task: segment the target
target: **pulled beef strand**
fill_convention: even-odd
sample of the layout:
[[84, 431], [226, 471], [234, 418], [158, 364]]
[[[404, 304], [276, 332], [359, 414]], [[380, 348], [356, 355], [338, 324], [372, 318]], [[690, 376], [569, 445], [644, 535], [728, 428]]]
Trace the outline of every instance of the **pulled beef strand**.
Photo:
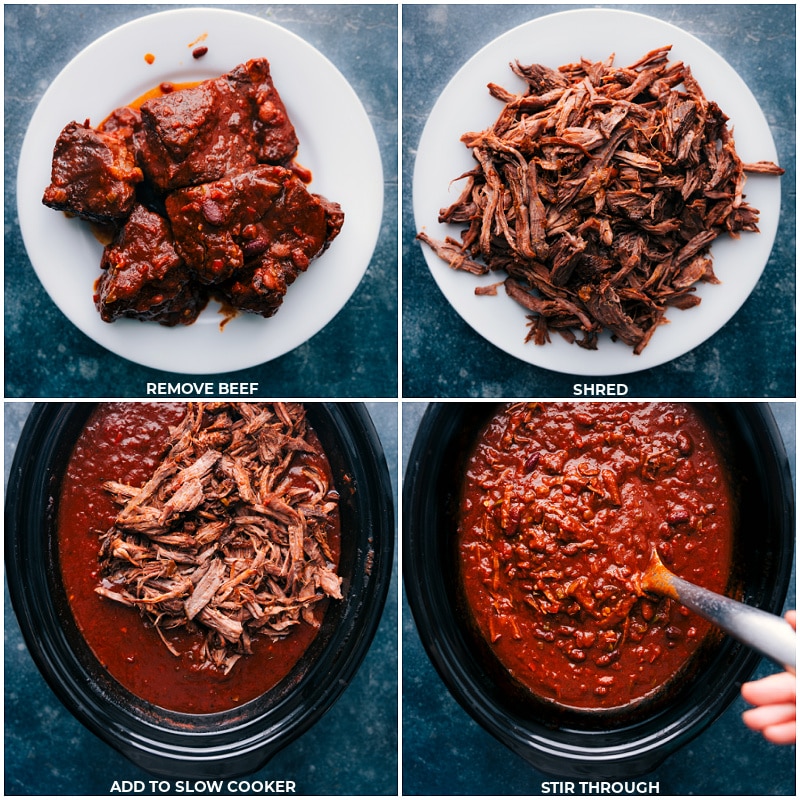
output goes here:
[[325, 598], [341, 599], [341, 582], [327, 536], [338, 517], [338, 495], [319, 464], [324, 455], [308, 429], [304, 407], [295, 403], [189, 403], [183, 420], [172, 432], [163, 460], [141, 488], [107, 480], [104, 487], [121, 507], [113, 526], [101, 536], [99, 595], [136, 608], [156, 629], [167, 647], [177, 655], [165, 632], [177, 628], [198, 630], [204, 635], [203, 664], [228, 673], [240, 656], [251, 653], [251, 640], [258, 635], [281, 639], [302, 622], [319, 626], [313, 609]]
[[495, 124], [481, 132], [466, 132], [461, 138], [478, 163], [460, 179], [466, 180], [459, 200], [439, 213], [439, 223], [467, 224], [459, 241], [451, 237], [439, 241], [422, 230], [417, 237], [453, 268], [479, 275], [504, 270], [507, 294], [531, 312], [528, 339], [543, 346], [553, 331], [587, 349], [597, 349], [599, 334], [606, 329], [640, 355], [670, 307], [689, 308], [701, 303], [695, 292], [697, 282], [719, 283], [712, 266], [709, 246], [723, 232], [735, 238], [743, 231], [757, 232], [759, 212], [744, 201], [745, 172], [779, 175], [784, 171], [769, 160], [746, 164], [738, 157], [726, 114], [704, 94], [687, 65], [669, 59], [671, 45], [651, 51], [628, 68], [614, 66], [613, 56], [602, 62], [582, 61], [553, 69], [540, 65], [509, 65], [528, 87], [518, 96], [492, 83], [488, 89], [504, 106]]

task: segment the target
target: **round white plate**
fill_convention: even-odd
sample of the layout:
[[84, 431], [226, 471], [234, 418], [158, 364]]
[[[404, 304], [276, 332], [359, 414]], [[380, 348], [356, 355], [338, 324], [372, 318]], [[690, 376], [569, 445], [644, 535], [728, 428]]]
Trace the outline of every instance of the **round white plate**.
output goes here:
[[[114, 353], [145, 366], [178, 373], [220, 373], [252, 367], [283, 355], [315, 335], [340, 311], [359, 284], [371, 260], [380, 229], [383, 203], [382, 165], [377, 141], [363, 106], [344, 77], [323, 55], [293, 33], [257, 17], [222, 9], [198, 8], [173, 10], [143, 17], [109, 32], [78, 54], [48, 88], [31, 120], [21, 151], [17, 186], [19, 219], [25, 246], [38, 277], [57, 306], [84, 333]], [[242, 312], [222, 327], [218, 304], [212, 302], [193, 325], [173, 328], [132, 320], [103, 323], [93, 303], [93, 285], [100, 273], [101, 247], [86, 224], [41, 205], [42, 192], [49, 183], [53, 147], [62, 128], [72, 120], [99, 123], [113, 110], [133, 100], [164, 81], [183, 82], [214, 78], [257, 56], [269, 59], [274, 84], [286, 106], [300, 141], [297, 160], [314, 175], [309, 190], [341, 204], [346, 219], [340, 235], [290, 288], [279, 311], [270, 320]], [[209, 52], [199, 60], [192, 57], [193, 47], [205, 45]], [[151, 65], [144, 59], [148, 53], [156, 57]]]
[[[507, 66], [514, 60], [556, 67], [585, 58], [602, 61], [615, 53], [615, 64], [626, 67], [654, 48], [672, 44], [671, 59], [688, 63], [705, 94], [730, 117], [738, 152], [743, 161], [778, 160], [773, 139], [758, 103], [737, 73], [713, 50], [686, 32], [655, 18], [620, 10], [588, 9], [562, 12], [532, 20], [502, 35], [474, 55], [451, 80], [435, 104], [420, 140], [413, 178], [413, 204], [417, 231], [424, 230], [435, 240], [449, 235], [460, 241], [461, 225], [443, 225], [438, 222], [439, 210], [455, 202], [464, 184], [454, 180], [476, 164], [459, 137], [467, 131], [482, 131], [495, 122], [502, 108], [501, 102], [491, 97], [486, 87], [491, 81], [513, 92], [523, 91], [524, 84]], [[719, 330], [743, 304], [755, 286], [767, 262], [776, 235], [780, 206], [780, 179], [774, 176], [750, 175], [745, 186], [746, 200], [760, 211], [760, 234], [743, 233], [737, 241], [724, 236], [712, 244], [714, 268], [721, 285], [702, 284], [696, 289], [703, 302], [690, 310], [671, 309], [667, 314], [670, 324], [660, 326], [641, 355], [634, 355], [630, 347], [611, 340], [607, 333], [601, 336], [597, 351], [588, 351], [566, 342], [555, 332], [543, 347], [524, 341], [527, 331], [527, 311], [500, 290], [496, 296], [475, 296], [475, 287], [496, 283], [502, 275], [475, 276], [452, 270], [425, 245], [421, 245], [430, 271], [447, 300], [468, 324], [496, 347], [528, 363], [559, 372], [585, 376], [623, 374], [654, 367], [685, 354]]]

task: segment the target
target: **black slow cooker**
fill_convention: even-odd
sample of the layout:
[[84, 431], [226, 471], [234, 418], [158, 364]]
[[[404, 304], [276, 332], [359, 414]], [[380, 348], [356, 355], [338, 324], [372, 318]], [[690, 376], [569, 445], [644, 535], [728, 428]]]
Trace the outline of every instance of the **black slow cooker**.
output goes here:
[[148, 772], [175, 778], [230, 778], [252, 773], [318, 721], [344, 691], [361, 664], [377, 628], [390, 584], [394, 544], [394, 517], [391, 482], [379, 438], [362, 403], [308, 403], [307, 415], [328, 456], [340, 494], [342, 539], [340, 569], [344, 601], [330, 605], [319, 634], [293, 670], [275, 688], [252, 701], [229, 711], [202, 715], [174, 713], [140, 700], [110, 677], [87, 646], [72, 617], [59, 575], [55, 535], [60, 482], [73, 446], [95, 404], [89, 403], [36, 403], [24, 427], [11, 468], [6, 498], [6, 571], [13, 607], [34, 662], [63, 705], [96, 735]]
[[[403, 495], [403, 559], [404, 585], [416, 627], [427, 654], [452, 695], [476, 721], [510, 749], [542, 772], [566, 778], [618, 778], [644, 775], [710, 725], [738, 695], [740, 684], [754, 672], [761, 656], [726, 636], [702, 665], [672, 692], [668, 702], [633, 719], [621, 715], [576, 715], [526, 702], [477, 640], [460, 601], [456, 548], [457, 512], [466, 459], [479, 431], [497, 408], [489, 402], [451, 403], [430, 404], [420, 423], [406, 468]], [[697, 404], [716, 432], [729, 469], [739, 513], [735, 547], [735, 578], [739, 600], [777, 614], [781, 613], [791, 578], [795, 534], [793, 488], [787, 457], [769, 407], [756, 403]]]

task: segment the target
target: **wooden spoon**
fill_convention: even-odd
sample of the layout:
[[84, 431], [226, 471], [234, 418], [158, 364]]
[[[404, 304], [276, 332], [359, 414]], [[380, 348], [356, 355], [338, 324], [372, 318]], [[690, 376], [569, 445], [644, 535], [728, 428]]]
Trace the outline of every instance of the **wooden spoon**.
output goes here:
[[672, 598], [704, 617], [743, 643], [773, 660], [793, 674], [796, 670], [796, 632], [786, 620], [780, 617], [721, 595], [691, 583], [675, 575], [664, 566], [654, 548], [650, 562], [642, 577], [641, 586], [644, 591]]

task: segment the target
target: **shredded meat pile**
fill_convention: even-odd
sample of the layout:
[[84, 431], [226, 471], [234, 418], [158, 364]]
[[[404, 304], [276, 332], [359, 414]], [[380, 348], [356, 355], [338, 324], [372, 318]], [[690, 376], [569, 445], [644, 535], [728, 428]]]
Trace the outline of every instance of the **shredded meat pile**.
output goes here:
[[[509, 65], [528, 85], [519, 96], [491, 83], [489, 93], [505, 104], [496, 122], [486, 130], [461, 136], [477, 161], [457, 202], [440, 212], [439, 222], [468, 224], [460, 239], [435, 240], [423, 231], [417, 235], [453, 268], [479, 274], [504, 270], [506, 293], [531, 312], [528, 338], [541, 345], [549, 342], [551, 330], [587, 349], [595, 349], [603, 329], [641, 354], [670, 306], [686, 309], [700, 303], [694, 289], [699, 280], [717, 284], [709, 251], [711, 243], [724, 232], [736, 238], [740, 231], [757, 231], [758, 211], [744, 201], [745, 172], [782, 174], [783, 170], [771, 162], [743, 163], [736, 152], [727, 117], [714, 102], [707, 99], [686, 64], [668, 59], [671, 47], [665, 45], [625, 68], [614, 66], [612, 57], [602, 62], [581, 61], [555, 70], [542, 65]], [[494, 295], [497, 285], [476, 292]]]
[[341, 582], [328, 541], [328, 532], [338, 516], [338, 496], [326, 477], [324, 455], [309, 437], [304, 407], [297, 404], [219, 403], [189, 403], [184, 419], [173, 431], [163, 460], [142, 488], [109, 481], [104, 484], [121, 508], [113, 526], [101, 537], [99, 594], [128, 606], [135, 606], [155, 627], [170, 650], [177, 654], [164, 632], [177, 627], [200, 631], [205, 635], [204, 654], [206, 664], [227, 673], [243, 654], [248, 654], [253, 636], [283, 637], [302, 621], [319, 626], [313, 609], [324, 598], [341, 599]]

